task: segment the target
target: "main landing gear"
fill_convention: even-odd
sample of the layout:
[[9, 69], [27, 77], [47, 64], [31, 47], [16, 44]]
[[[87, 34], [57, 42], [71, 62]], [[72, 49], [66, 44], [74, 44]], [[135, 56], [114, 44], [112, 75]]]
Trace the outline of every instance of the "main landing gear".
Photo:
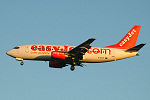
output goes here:
[[75, 69], [74, 65], [73, 64], [70, 68], [71, 71], [74, 71]]
[[82, 67], [87, 66], [87, 65], [85, 61], [85, 65], [81, 63], [77, 63], [73, 62], [70, 68], [71, 71], [74, 71], [75, 69], [75, 65]]
[[73, 61], [71, 66], [70, 69], [72, 71], [76, 70], [75, 69], [75, 67], [73, 67], [77, 64], [75, 63], [77, 62]]

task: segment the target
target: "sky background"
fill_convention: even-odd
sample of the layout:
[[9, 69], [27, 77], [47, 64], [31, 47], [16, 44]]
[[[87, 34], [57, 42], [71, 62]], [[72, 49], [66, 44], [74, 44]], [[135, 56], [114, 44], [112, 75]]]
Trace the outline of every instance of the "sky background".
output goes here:
[[[150, 47], [149, 43], [150, 39], [150, 0], [0, 0], [0, 100], [150, 100], [150, 66], [149, 61], [150, 57], [149, 53]], [[141, 28], [137, 44], [144, 43], [148, 43], [139, 52], [140, 56], [130, 58], [118, 61], [105, 63], [88, 64], [83, 68], [77, 66], [74, 72], [70, 71], [70, 66], [60, 69], [49, 68], [49, 63], [41, 61], [24, 61], [24, 66], [20, 66], [20, 62], [6, 55], [6, 51], [7, 51], [18, 45], [31, 44], [71, 45], [76, 46], [87, 40], [89, 38], [98, 38], [90, 45], [95, 46], [102, 47], [114, 44], [120, 41], [125, 35], [134, 25], [141, 25]]]

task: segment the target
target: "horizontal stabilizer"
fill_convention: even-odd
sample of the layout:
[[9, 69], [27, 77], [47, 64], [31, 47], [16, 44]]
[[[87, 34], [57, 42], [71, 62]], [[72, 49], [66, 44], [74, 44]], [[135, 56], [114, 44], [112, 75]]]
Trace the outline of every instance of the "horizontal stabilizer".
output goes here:
[[141, 43], [143, 44], [140, 44], [132, 48], [126, 50], [125, 52], [136, 52], [140, 50], [145, 44], [146, 46], [146, 43]]

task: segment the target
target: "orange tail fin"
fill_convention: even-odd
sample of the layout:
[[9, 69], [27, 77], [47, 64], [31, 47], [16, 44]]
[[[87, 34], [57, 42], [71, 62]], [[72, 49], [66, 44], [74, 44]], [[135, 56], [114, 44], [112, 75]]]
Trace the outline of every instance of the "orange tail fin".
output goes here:
[[139, 33], [141, 26], [137, 25], [135, 25], [125, 36], [120, 42], [114, 45], [104, 47], [107, 48], [113, 48], [124, 49], [128, 49], [133, 47], [137, 44], [136, 43]]

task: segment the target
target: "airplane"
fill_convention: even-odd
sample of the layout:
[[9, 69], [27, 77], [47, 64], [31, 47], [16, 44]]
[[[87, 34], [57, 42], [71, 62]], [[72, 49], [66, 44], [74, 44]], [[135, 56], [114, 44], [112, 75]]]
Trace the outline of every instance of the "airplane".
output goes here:
[[64, 45], [66, 46], [60, 45], [49, 45], [37, 44], [33, 44], [17, 46], [5, 53], [8, 55], [12, 57], [21, 62], [20, 64], [23, 65], [23, 60], [32, 60], [45, 61], [49, 61], [49, 67], [54, 68], [62, 68], [66, 66], [71, 65], [70, 69], [74, 72], [75, 66], [79, 66], [83, 67], [84, 65], [83, 63], [87, 64], [88, 63], [98, 63], [114, 61], [123, 59], [131, 57], [136, 56], [138, 55], [138, 51], [147, 43], [138, 44], [140, 45], [135, 46], [139, 33], [141, 26], [139, 25], [135, 25], [121, 40], [121, 41], [116, 44], [108, 46], [102, 47], [92, 47], [90, 44], [95, 40], [97, 40], [95, 38], [91, 38], [77, 46], [72, 46]]

